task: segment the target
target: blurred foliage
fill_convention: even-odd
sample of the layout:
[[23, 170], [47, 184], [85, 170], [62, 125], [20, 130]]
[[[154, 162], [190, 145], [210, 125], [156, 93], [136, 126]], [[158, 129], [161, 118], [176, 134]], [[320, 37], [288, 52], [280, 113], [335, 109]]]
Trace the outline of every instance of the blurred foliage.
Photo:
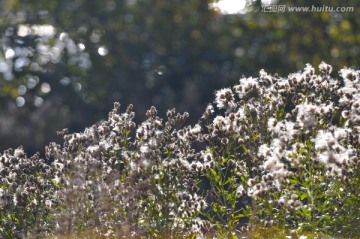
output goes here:
[[335, 72], [344, 66], [359, 66], [360, 38], [359, 25], [360, 1], [352, 0], [344, 2], [332, 0], [320, 3], [322, 1], [278, 0], [276, 4], [290, 6], [307, 6], [354, 7], [354, 12], [324, 12], [274, 13], [262, 12], [261, 1], [248, 2], [247, 13], [235, 15], [223, 15], [207, 7], [211, 0], [95, 0], [91, 1], [79, 0], [1, 0], [0, 5], [0, 29], [2, 50], [0, 54], [0, 143], [1, 150], [21, 144], [30, 152], [40, 150], [44, 144], [56, 139], [55, 132], [67, 126], [72, 131], [79, 130], [103, 118], [114, 100], [123, 104], [134, 103], [138, 119], [142, 120], [147, 109], [154, 104], [163, 114], [166, 109], [175, 107], [181, 111], [188, 111], [196, 120], [210, 100], [214, 90], [234, 83], [243, 75], [254, 75], [262, 67], [268, 72], [284, 75], [302, 68], [307, 63], [317, 65], [323, 60], [334, 66]]

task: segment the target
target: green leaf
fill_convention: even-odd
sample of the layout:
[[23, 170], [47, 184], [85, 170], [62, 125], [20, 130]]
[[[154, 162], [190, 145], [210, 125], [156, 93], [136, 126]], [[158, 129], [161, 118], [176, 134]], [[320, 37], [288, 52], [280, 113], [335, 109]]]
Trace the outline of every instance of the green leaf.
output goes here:
[[218, 176], [218, 174], [214, 169], [210, 168], [210, 171], [212, 175], [218, 183], [219, 182], [222, 181], [220, 180], [221, 178], [219, 174]]
[[303, 199], [307, 198], [308, 195], [306, 193], [302, 193], [301, 195], [300, 193], [300, 200], [305, 200]]

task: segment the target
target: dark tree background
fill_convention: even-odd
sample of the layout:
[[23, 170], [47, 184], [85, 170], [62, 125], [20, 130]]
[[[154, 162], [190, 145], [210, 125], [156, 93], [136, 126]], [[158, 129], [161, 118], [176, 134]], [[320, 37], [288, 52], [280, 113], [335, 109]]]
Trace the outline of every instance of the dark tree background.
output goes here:
[[207, 6], [214, 0], [73, 0], [1, 0], [0, 5], [0, 31], [1, 37], [0, 68], [0, 149], [23, 145], [28, 152], [43, 151], [44, 144], [57, 139], [56, 132], [66, 127], [72, 132], [82, 130], [87, 126], [106, 117], [114, 101], [119, 101], [124, 105], [134, 103], [138, 121], [143, 120], [145, 111], [154, 104], [163, 116], [167, 109], [175, 107], [179, 111], [189, 111], [193, 123], [198, 119], [207, 103], [211, 102], [214, 90], [234, 84], [241, 76], [256, 76], [261, 68], [273, 74], [284, 75], [302, 69], [307, 62], [316, 66], [323, 60], [334, 66], [334, 76], [342, 66], [359, 66], [360, 40], [360, 4], [358, 0], [340, 1], [336, 0], [322, 1], [284, 0], [275, 1], [274, 4], [290, 6], [307, 6], [354, 7], [354, 12], [335, 12], [267, 13], [261, 12], [261, 1], [248, 1], [246, 13], [235, 15], [223, 15]]

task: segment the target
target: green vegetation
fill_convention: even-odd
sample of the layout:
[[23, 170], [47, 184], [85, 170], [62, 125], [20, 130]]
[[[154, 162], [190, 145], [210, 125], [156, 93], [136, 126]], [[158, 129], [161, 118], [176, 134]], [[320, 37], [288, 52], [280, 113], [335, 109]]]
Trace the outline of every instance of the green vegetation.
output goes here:
[[137, 125], [133, 121], [134, 117], [133, 106], [129, 105], [125, 112], [120, 112], [120, 104], [116, 102], [107, 120], [101, 121], [79, 133], [69, 134], [66, 129], [59, 133], [63, 136], [63, 144], [50, 143], [46, 148], [46, 160], [41, 160], [37, 154], [29, 159], [22, 148], [6, 150], [0, 157], [0, 206], [0, 236], [6, 238], [52, 238], [60, 234], [66, 238], [209, 238], [339, 238], [358, 238], [360, 234], [360, 196], [359, 192], [360, 156], [360, 71], [348, 68], [339, 71], [340, 79], [331, 78], [332, 66], [322, 62], [319, 66], [319, 73], [308, 63], [302, 72], [290, 74], [286, 79], [271, 75], [261, 70], [258, 78], [241, 78], [239, 84], [216, 91], [214, 104], [208, 105], [198, 123], [192, 126], [185, 124], [189, 114], [176, 113], [175, 109], [168, 111], [166, 120], [159, 117], [155, 107], [151, 107], [146, 113], [147, 119]]

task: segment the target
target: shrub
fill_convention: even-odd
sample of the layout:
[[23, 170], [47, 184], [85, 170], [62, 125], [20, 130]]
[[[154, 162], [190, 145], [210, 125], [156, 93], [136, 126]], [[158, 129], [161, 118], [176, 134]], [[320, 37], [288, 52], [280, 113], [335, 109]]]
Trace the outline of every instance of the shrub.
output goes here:
[[0, 204], [1, 208], [0, 213], [0, 238], [25, 238], [32, 237], [41, 233], [45, 233], [50, 231], [51, 227], [48, 220], [52, 217], [51, 208], [56, 201], [54, 194], [57, 189], [51, 182], [52, 175], [54, 171], [52, 167], [44, 162], [44, 160], [40, 159], [38, 154], [28, 158], [22, 148], [18, 148], [14, 150], [10, 149], [5, 151], [0, 157]]
[[[343, 80], [335, 80], [330, 77], [332, 67], [322, 62], [319, 67], [321, 74], [317, 76], [313, 67], [308, 64], [303, 72], [289, 75], [287, 79], [271, 76], [261, 70], [259, 79], [243, 78], [238, 85], [218, 91], [215, 102], [218, 109], [225, 111], [223, 115], [218, 114], [209, 119], [210, 110], [204, 114], [203, 132], [202, 136], [207, 148], [202, 152], [211, 153], [214, 163], [203, 172], [212, 187], [209, 191], [213, 195], [209, 203], [211, 211], [217, 217], [211, 217], [218, 226], [218, 231], [227, 235], [234, 232], [241, 218], [249, 219], [248, 230], [270, 226], [296, 230], [297, 234], [304, 232], [321, 233], [352, 236], [359, 235], [359, 210], [359, 193], [357, 189], [359, 185], [360, 95], [359, 71], [345, 68], [339, 72]], [[237, 205], [240, 201], [244, 205]], [[338, 220], [344, 217], [348, 219]]]
[[69, 134], [63, 130], [64, 142], [62, 146], [51, 142], [46, 148], [46, 163], [36, 155], [27, 160], [22, 148], [5, 151], [1, 159], [1, 198], [0, 231], [6, 238], [65, 235], [84, 237], [84, 233], [106, 238], [132, 237], [163, 238], [195, 238], [199, 237], [236, 238], [245, 235], [253, 238], [274, 236], [315, 237], [323, 235], [355, 237], [360, 234], [359, 156], [360, 146], [360, 82], [359, 71], [347, 68], [340, 70], [341, 79], [333, 79], [330, 75], [333, 67], [323, 62], [319, 67], [319, 75], [310, 64], [301, 72], [291, 74], [286, 78], [272, 76], [261, 70], [259, 78], [242, 78], [237, 86], [220, 90], [215, 95], [214, 105], [210, 104], [197, 124], [193, 126], [185, 126], [188, 113], [180, 114], [173, 109], [168, 111], [166, 120], [160, 119], [154, 107], [147, 111], [147, 119], [137, 126], [133, 121], [134, 115], [131, 104], [124, 113], [120, 113], [120, 104], [116, 102], [107, 120], [102, 121], [80, 133]]

